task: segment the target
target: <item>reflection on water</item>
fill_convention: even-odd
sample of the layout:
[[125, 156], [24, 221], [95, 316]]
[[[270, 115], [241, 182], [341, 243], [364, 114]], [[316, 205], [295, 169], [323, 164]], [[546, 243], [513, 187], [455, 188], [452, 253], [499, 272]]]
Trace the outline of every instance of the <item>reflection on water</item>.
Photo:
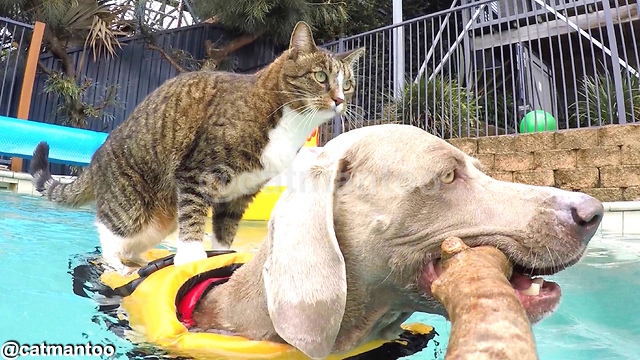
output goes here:
[[[75, 284], [73, 280], [81, 266], [88, 267], [86, 258], [98, 255], [98, 235], [93, 224], [93, 209], [68, 209], [37, 198], [0, 192], [0, 303], [0, 339], [15, 339], [24, 343], [43, 342], [77, 343], [86, 342], [116, 344], [123, 358], [132, 357], [133, 345], [115, 333], [117, 318], [106, 316], [99, 307], [97, 299], [75, 295], [72, 287], [78, 285], [77, 291], [91, 293], [90, 284]], [[640, 236], [627, 235], [623, 237], [610, 233], [602, 233], [594, 237], [583, 260], [574, 266], [548, 279], [561, 284], [563, 296], [559, 307], [555, 313], [534, 326], [540, 360], [624, 359], [635, 360], [640, 352], [640, 275]], [[407, 322], [418, 321], [432, 325], [439, 334], [426, 350], [410, 358], [415, 359], [444, 358], [450, 326], [442, 317], [416, 313]], [[242, 222], [233, 246], [238, 251], [255, 251], [266, 235], [266, 222]], [[146, 349], [147, 355], [156, 358], [157, 351]], [[137, 355], [142, 358], [141, 349], [136, 348]], [[170, 245], [175, 239], [170, 237], [166, 243]], [[211, 232], [210, 222], [206, 231]]]

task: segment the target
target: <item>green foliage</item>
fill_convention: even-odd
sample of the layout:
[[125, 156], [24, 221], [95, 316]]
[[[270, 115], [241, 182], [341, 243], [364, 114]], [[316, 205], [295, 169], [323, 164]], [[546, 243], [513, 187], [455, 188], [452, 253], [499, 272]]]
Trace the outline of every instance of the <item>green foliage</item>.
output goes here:
[[[571, 114], [570, 118], [572, 122], [579, 122], [581, 126], [617, 123], [618, 115], [618, 106], [616, 89], [614, 79], [605, 67], [605, 73], [594, 76], [585, 76], [582, 83], [580, 94], [584, 99], [576, 102], [570, 106]], [[640, 79], [633, 75], [627, 71], [623, 71], [622, 76], [622, 89], [624, 100], [624, 105], [626, 116], [626, 122], [640, 121]]]
[[94, 59], [103, 53], [113, 55], [117, 47], [120, 47], [119, 37], [128, 34], [120, 29], [129, 24], [122, 16], [129, 8], [123, 5], [119, 5], [116, 0], [0, 0], [0, 15], [31, 23], [38, 21], [45, 22], [49, 40], [53, 37], [67, 46], [83, 45], [92, 49], [94, 53]]
[[78, 84], [76, 80], [58, 72], [53, 72], [48, 78], [45, 84], [44, 91], [45, 94], [54, 93], [62, 99], [56, 111], [62, 115], [62, 124], [78, 128], [88, 128], [87, 118], [101, 118], [104, 120], [109, 121], [113, 119], [113, 114], [104, 111], [105, 108], [118, 106], [116, 99], [116, 85], [107, 86], [101, 105], [96, 106], [89, 104], [83, 101], [83, 97], [89, 87], [97, 85], [89, 79], [85, 80], [82, 84]]
[[297, 22], [302, 20], [307, 22], [316, 29], [337, 28], [342, 28], [347, 18], [346, 3], [342, 1], [312, 0], [236, 0], [232, 1], [224, 0], [193, 0], [192, 5], [196, 16], [202, 19], [207, 19], [215, 16], [218, 23], [229, 29], [246, 34], [262, 34], [279, 43], [287, 43], [290, 37], [291, 32]]
[[[343, 28], [339, 30], [333, 30], [332, 34], [338, 35], [342, 34], [346, 36], [354, 35], [388, 25], [392, 24], [392, 1], [386, 0], [349, 0], [344, 2], [348, 18]], [[445, 1], [438, 0], [434, 1], [414, 0], [402, 0], [404, 20], [410, 19], [448, 8], [451, 3], [449, 0]]]
[[513, 126], [517, 124], [517, 119], [515, 103], [512, 93], [497, 93], [492, 89], [488, 90], [486, 95], [482, 94], [482, 90], [478, 96], [479, 114], [479, 118], [481, 121], [497, 127], [501, 129], [510, 128], [509, 133], [515, 132]]
[[[55, 93], [60, 98], [57, 110], [62, 116], [63, 124], [86, 129], [88, 118], [96, 118], [111, 119], [112, 115], [104, 112], [105, 107], [116, 106], [116, 86], [108, 86], [104, 89], [105, 95], [101, 104], [87, 104], [83, 99], [88, 88], [95, 85], [90, 79], [82, 81], [77, 75], [84, 64], [87, 49], [92, 52], [94, 61], [99, 57], [114, 55], [120, 46], [120, 38], [128, 33], [122, 30], [131, 22], [122, 18], [129, 7], [120, 4], [115, 0], [0, 0], [0, 15], [31, 23], [38, 21], [45, 23], [45, 48], [57, 57], [59, 68], [49, 69], [42, 66], [43, 71], [48, 75], [44, 90], [44, 94]], [[67, 53], [67, 48], [72, 46], [82, 46], [86, 49], [76, 64]]]
[[475, 129], [479, 120], [480, 107], [476, 98], [465, 88], [459, 85], [457, 80], [438, 74], [430, 80], [427, 79], [428, 75], [423, 76], [418, 83], [410, 82], [405, 86], [401, 99], [390, 102], [389, 111], [385, 116], [396, 121], [419, 127], [445, 138], [452, 138], [466, 136], [468, 129]]

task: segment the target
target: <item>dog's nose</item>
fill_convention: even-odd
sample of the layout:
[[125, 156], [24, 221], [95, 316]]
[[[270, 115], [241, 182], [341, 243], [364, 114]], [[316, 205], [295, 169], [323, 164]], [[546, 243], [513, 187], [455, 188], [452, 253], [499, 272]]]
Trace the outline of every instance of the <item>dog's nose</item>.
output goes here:
[[571, 214], [574, 221], [581, 229], [584, 235], [583, 240], [585, 244], [589, 242], [602, 220], [604, 213], [604, 209], [602, 203], [598, 200], [590, 196], [581, 193], [580, 196], [571, 206]]

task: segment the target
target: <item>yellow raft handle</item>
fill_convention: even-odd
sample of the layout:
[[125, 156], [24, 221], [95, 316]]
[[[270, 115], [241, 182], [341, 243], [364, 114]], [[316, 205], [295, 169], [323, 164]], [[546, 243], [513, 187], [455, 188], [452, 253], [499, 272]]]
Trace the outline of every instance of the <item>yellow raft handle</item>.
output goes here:
[[[138, 269], [137, 273], [139, 277], [125, 284], [114, 289], [114, 292], [118, 295], [124, 297], [131, 295], [138, 285], [151, 274], [161, 269], [174, 264], [174, 260], [175, 254], [170, 254], [170, 255], [154, 260], [150, 262], [142, 268]], [[233, 250], [206, 250], [207, 258], [215, 256], [233, 253], [236, 251]]]

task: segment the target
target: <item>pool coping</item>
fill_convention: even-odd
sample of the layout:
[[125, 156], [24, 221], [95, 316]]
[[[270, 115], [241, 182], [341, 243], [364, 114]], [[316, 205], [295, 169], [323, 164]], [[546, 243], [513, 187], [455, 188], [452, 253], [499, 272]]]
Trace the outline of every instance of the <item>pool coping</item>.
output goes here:
[[[14, 172], [10, 170], [6, 170], [0, 169], [0, 189], [6, 189], [23, 194], [28, 194], [36, 196], [40, 195], [35, 189], [32, 182], [32, 176], [28, 173], [18, 172]], [[75, 176], [65, 176], [53, 175], [52, 177], [62, 183], [69, 183], [75, 180]]]
[[[626, 234], [636, 234], [640, 235], [640, 201], [619, 201], [615, 202], [603, 202], [603, 206], [605, 211], [605, 215], [597, 232], [619, 233]], [[8, 170], [0, 170], [0, 189], [8, 189], [14, 192], [36, 196], [41, 196], [34, 188], [32, 182], [32, 177], [29, 173], [15, 172]], [[53, 178], [63, 183], [68, 183], [73, 181], [77, 177], [73, 176], [61, 176], [53, 175]]]

